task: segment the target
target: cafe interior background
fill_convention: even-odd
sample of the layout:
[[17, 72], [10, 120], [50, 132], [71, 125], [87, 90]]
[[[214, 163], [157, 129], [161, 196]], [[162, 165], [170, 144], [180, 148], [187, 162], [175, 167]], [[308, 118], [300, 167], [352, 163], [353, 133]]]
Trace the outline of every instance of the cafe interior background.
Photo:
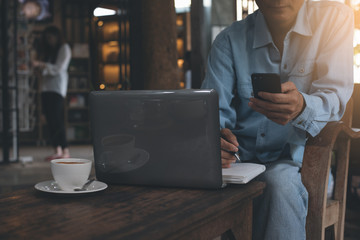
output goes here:
[[[72, 50], [72, 57], [69, 69], [69, 82], [65, 108], [66, 131], [72, 155], [92, 158], [91, 135], [88, 113], [88, 92], [95, 90], [103, 91], [145, 89], [170, 89], [199, 88], [205, 71], [206, 56], [213, 40], [221, 30], [236, 20], [240, 20], [257, 9], [255, 1], [249, 0], [177, 0], [156, 1], [134, 0], [0, 0], [1, 8], [1, 33], [0, 68], [1, 72], [0, 93], [0, 193], [19, 187], [29, 186], [40, 177], [48, 177], [42, 167], [49, 167], [42, 159], [51, 153], [47, 135], [46, 123], [40, 109], [40, 80], [32, 71], [31, 64], [41, 31], [48, 25], [56, 25], [61, 29]], [[347, 0], [343, 2], [353, 8], [355, 16], [354, 53], [354, 98], [355, 104], [353, 120], [353, 127], [360, 128], [360, 24], [360, 0]], [[349, 166], [360, 174], [360, 141], [353, 140]], [[360, 219], [355, 217], [354, 223], [350, 223], [352, 212], [347, 215], [347, 229], [355, 227], [360, 231]], [[32, 7], [38, 1], [42, 3], [41, 15]]]

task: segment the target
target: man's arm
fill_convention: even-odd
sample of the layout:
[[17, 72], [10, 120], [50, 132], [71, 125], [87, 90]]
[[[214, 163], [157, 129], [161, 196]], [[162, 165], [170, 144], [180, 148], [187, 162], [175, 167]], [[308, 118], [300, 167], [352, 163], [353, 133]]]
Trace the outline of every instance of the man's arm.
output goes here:
[[231, 103], [232, 103], [234, 96], [233, 91], [235, 83], [235, 75], [233, 59], [232, 54], [229, 48], [227, 40], [223, 33], [221, 33], [214, 42], [208, 57], [206, 75], [201, 87], [201, 88], [206, 89], [215, 89], [219, 96], [220, 125], [221, 128], [228, 128], [232, 129], [235, 128], [236, 118], [236, 112]]
[[220, 34], [213, 44], [208, 59], [206, 76], [201, 88], [215, 89], [218, 93], [219, 97], [220, 125], [221, 129], [221, 155], [222, 167], [226, 168], [230, 166], [231, 163], [237, 161], [233, 153], [238, 151], [239, 142], [238, 143], [235, 135], [229, 130], [235, 128], [236, 120], [236, 112], [231, 103], [234, 97], [233, 91], [235, 80], [235, 74], [233, 64], [233, 60], [231, 52], [228, 47], [224, 34]]

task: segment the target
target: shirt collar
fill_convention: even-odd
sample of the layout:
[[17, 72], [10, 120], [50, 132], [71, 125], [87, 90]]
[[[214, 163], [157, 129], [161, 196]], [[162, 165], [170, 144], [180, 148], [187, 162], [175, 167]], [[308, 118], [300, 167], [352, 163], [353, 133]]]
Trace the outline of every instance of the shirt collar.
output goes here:
[[263, 15], [260, 10], [257, 10], [256, 15], [257, 13], [256, 17], [254, 31], [254, 39], [253, 48], [256, 48], [264, 46], [268, 44], [272, 43], [272, 38], [267, 26], [267, 24]]
[[304, 2], [298, 13], [297, 17], [296, 22], [291, 31], [295, 32], [301, 35], [308, 36], [312, 36], [312, 32], [311, 27], [308, 16], [307, 5], [307, 1], [304, 1]]
[[[272, 43], [272, 37], [270, 32], [268, 29], [267, 24], [263, 15], [259, 9], [257, 12], [255, 23], [255, 31], [253, 48], [256, 48], [264, 46], [268, 44]], [[311, 36], [312, 34], [311, 28], [308, 17], [307, 10], [307, 5], [305, 0], [304, 3], [300, 9], [298, 13], [295, 25], [293, 27], [290, 31], [291, 32], [295, 32], [301, 35], [307, 36]]]

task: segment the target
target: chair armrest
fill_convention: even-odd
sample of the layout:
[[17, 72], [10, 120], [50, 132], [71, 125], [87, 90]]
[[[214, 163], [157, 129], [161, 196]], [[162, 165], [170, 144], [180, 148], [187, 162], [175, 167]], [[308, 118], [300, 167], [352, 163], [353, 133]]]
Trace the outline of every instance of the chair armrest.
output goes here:
[[341, 121], [337, 121], [339, 122], [329, 122], [322, 130], [317, 136], [309, 138], [306, 144], [308, 146], [320, 146], [324, 147], [325, 146], [329, 146], [333, 147], [338, 137], [343, 137], [353, 139], [360, 138], [360, 132], [356, 130], [349, 127]]

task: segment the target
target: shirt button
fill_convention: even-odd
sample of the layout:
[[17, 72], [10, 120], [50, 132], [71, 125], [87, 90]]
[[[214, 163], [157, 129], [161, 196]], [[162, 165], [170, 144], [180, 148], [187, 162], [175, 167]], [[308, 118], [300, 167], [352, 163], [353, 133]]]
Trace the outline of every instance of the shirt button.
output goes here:
[[265, 133], [263, 133], [262, 132], [261, 137], [265, 137]]
[[300, 73], [304, 73], [305, 71], [305, 69], [304, 68], [300, 68], [299, 71]]

